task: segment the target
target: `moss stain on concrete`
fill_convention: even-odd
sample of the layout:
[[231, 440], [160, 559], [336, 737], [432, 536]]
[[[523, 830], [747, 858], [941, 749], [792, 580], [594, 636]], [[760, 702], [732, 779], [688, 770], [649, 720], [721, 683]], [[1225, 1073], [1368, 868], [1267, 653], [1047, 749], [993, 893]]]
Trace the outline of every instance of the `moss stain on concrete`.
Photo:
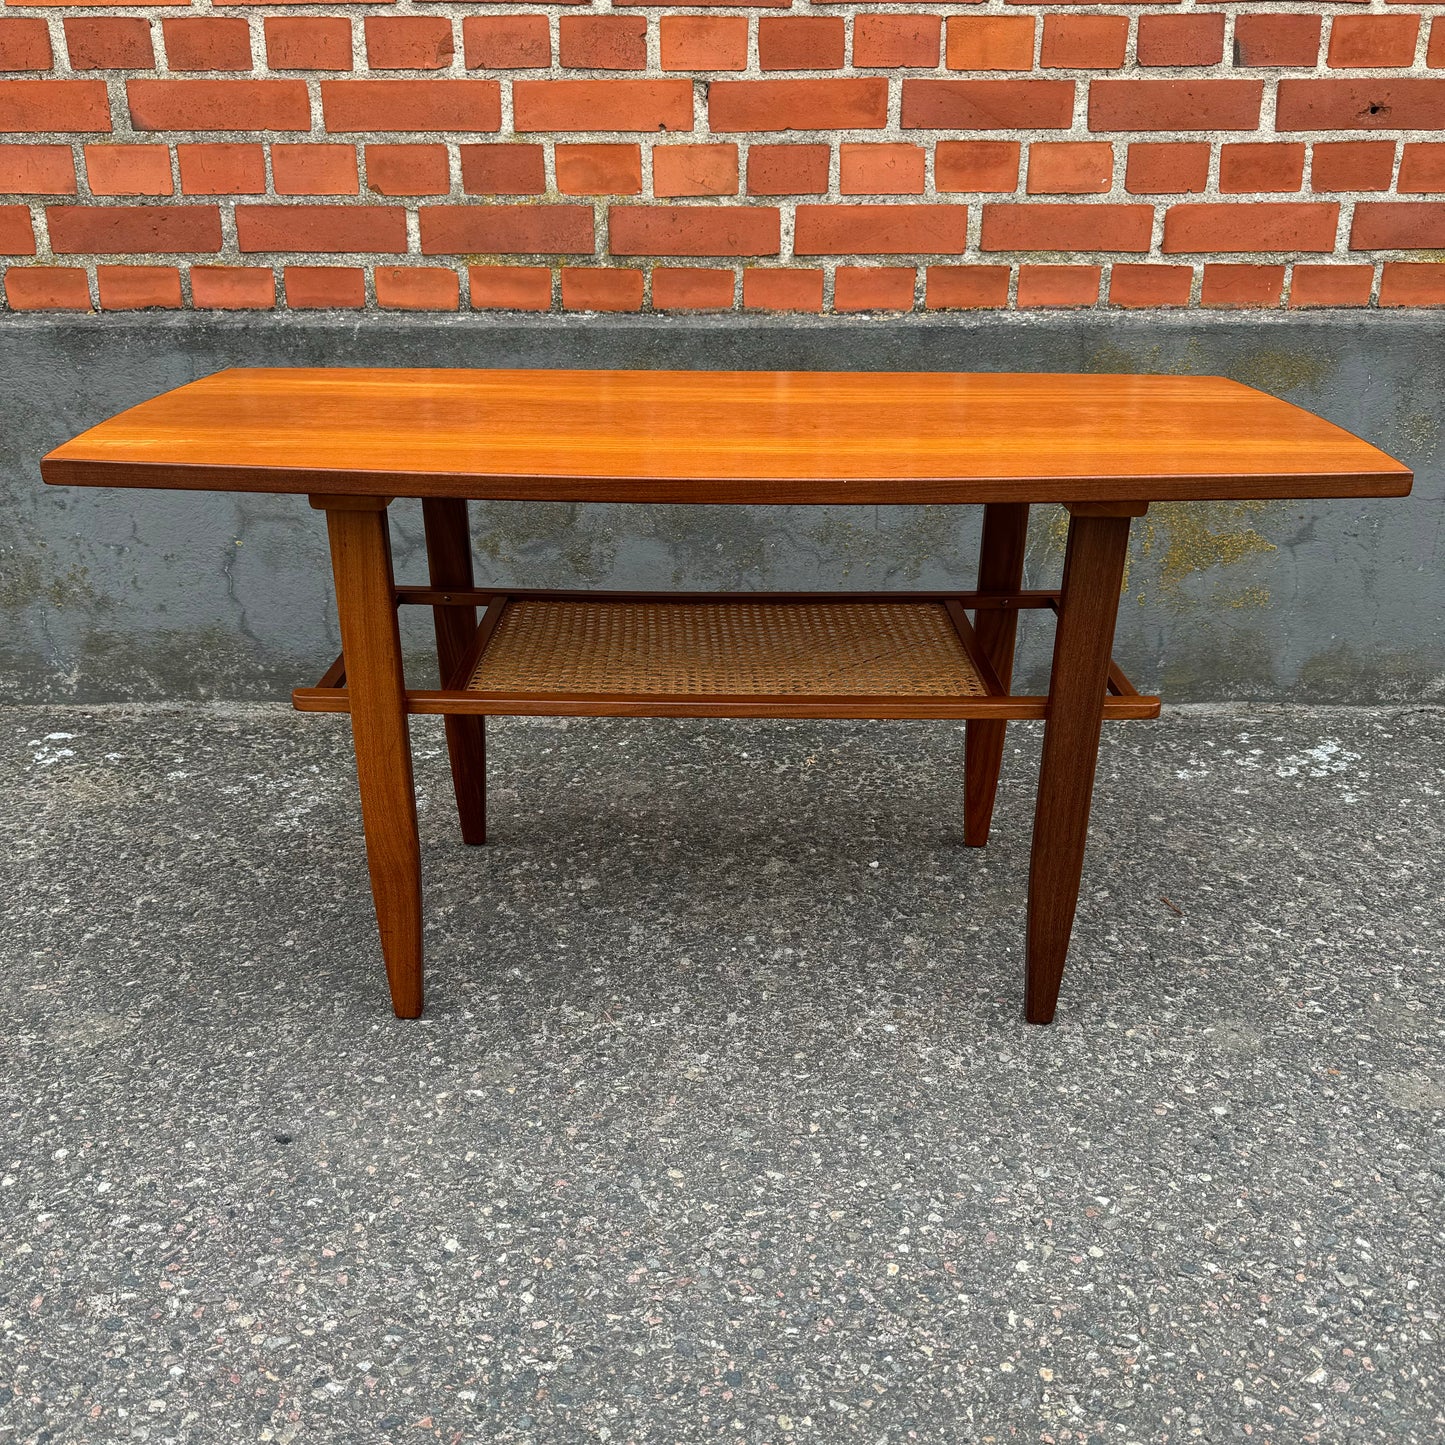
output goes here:
[[[1259, 608], [1267, 606], [1271, 597], [1266, 586], [1251, 585], [1231, 590], [1224, 581], [1205, 599], [1194, 598], [1186, 588], [1186, 581], [1196, 574], [1234, 566], [1254, 557], [1277, 551], [1277, 547], [1252, 526], [1240, 524], [1267, 512], [1276, 504], [1259, 500], [1224, 502], [1157, 503], [1138, 523], [1138, 557], [1151, 566], [1160, 599], [1175, 610], [1184, 610], [1203, 599], [1210, 607]], [[1142, 586], [1139, 593], [1141, 603], [1147, 594]]]
[[[1278, 504], [1261, 500], [1155, 503], [1146, 515], [1136, 521], [1122, 589], [1129, 594], [1137, 580], [1136, 601], [1142, 605], [1156, 598], [1178, 612], [1199, 604], [1236, 609], [1262, 609], [1270, 604], [1269, 588], [1256, 584], [1231, 589], [1223, 579], [1206, 599], [1192, 594], [1185, 585], [1194, 575], [1237, 565], [1250, 558], [1276, 551], [1278, 547], [1253, 527], [1239, 525], [1247, 519], [1269, 511]], [[1063, 507], [1052, 508], [1034, 538], [1038, 557], [1046, 565], [1059, 566], [1065, 553], [1070, 518]]]
[[1147, 374], [1190, 375], [1205, 373], [1210, 369], [1198, 340], [1191, 337], [1177, 353], [1166, 354], [1164, 346], [1158, 344], [1132, 349], [1110, 342], [1101, 343], [1088, 356], [1084, 364], [1085, 371], [1097, 374], [1143, 375]]
[[1232, 372], [1234, 379], [1268, 393], [1279, 396], [1299, 390], [1316, 391], [1324, 387], [1337, 369], [1337, 363], [1333, 357], [1299, 348], [1265, 347], [1247, 356]]

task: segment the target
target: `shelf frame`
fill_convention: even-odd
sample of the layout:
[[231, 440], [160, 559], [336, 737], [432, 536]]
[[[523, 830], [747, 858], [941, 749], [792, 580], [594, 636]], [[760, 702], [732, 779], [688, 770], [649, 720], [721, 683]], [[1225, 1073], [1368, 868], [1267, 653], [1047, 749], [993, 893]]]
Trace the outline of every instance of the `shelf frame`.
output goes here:
[[[393, 605], [483, 609], [474, 638], [441, 689], [405, 689], [406, 711], [412, 715], [471, 716], [584, 716], [991, 720], [1045, 719], [1049, 711], [1049, 695], [1010, 694], [983, 652], [967, 613], [984, 609], [1059, 611], [1060, 591], [1026, 590], [1010, 592], [674, 592], [393, 586]], [[674, 697], [620, 693], [476, 691], [467, 688], [509, 602], [514, 600], [616, 602], [802, 603], [839, 602], [943, 603], [961, 643], [986, 690], [985, 696], [945, 697], [831, 694], [700, 694]], [[351, 707], [343, 654], [338, 656], [314, 686], [294, 689], [291, 702], [299, 712], [349, 713]], [[1113, 660], [1101, 712], [1105, 721], [1146, 720], [1159, 716], [1160, 698], [1139, 693]]]

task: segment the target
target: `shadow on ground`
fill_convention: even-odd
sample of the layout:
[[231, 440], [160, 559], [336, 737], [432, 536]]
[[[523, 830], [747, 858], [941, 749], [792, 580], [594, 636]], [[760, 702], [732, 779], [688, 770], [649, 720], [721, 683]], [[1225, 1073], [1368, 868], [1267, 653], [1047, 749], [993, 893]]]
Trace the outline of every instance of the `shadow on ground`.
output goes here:
[[1037, 730], [1016, 728], [990, 849], [960, 845], [961, 727], [943, 724], [506, 721], [492, 726], [492, 845], [471, 851], [457, 841], [436, 720], [417, 724], [429, 955], [427, 1018], [407, 1025], [390, 1018], [370, 910], [344, 721], [267, 708], [183, 707], [0, 711], [0, 957], [8, 981], [0, 1001], [0, 1439], [8, 1441], [967, 1441], [1439, 1441], [1445, 1434], [1444, 1066], [1439, 978], [1445, 933], [1445, 712], [1203, 709], [1107, 731], [1084, 894], [1057, 1026], [1031, 1030], [1020, 1021], [1023, 915]]

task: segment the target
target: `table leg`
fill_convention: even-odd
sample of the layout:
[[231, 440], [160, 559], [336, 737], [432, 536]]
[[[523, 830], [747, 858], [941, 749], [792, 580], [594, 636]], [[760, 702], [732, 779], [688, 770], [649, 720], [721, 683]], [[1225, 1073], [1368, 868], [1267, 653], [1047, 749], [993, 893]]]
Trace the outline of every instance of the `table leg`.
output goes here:
[[[484, 716], [447, 715], [443, 720], [462, 838], [467, 845], [486, 843], [486, 765]], [[474, 584], [467, 500], [429, 497], [422, 502], [430, 584], [434, 589], [471, 588]], [[446, 687], [476, 634], [477, 616], [475, 608], [440, 606], [433, 609], [441, 687]]]
[[1027, 941], [1026, 1018], [1031, 1023], [1049, 1023], [1054, 1016], [1079, 892], [1109, 664], [1128, 539], [1130, 515], [1082, 514], [1079, 508], [1071, 518], [1054, 652], [1031, 853]]
[[326, 509], [354, 742], [361, 807], [376, 915], [395, 1015], [404, 1018], [419, 1017], [423, 1005], [420, 852], [411, 755], [386, 506], [384, 499], [314, 498], [312, 504]]
[[[984, 846], [988, 840], [1006, 737], [1007, 722], [972, 719], [965, 724], [965, 844], [976, 847]], [[977, 587], [979, 591], [1014, 592], [1021, 584], [1029, 506], [1025, 503], [992, 503], [985, 506]], [[981, 648], [1006, 688], [1011, 681], [1018, 614], [1015, 608], [982, 608], [975, 610], [974, 631]]]

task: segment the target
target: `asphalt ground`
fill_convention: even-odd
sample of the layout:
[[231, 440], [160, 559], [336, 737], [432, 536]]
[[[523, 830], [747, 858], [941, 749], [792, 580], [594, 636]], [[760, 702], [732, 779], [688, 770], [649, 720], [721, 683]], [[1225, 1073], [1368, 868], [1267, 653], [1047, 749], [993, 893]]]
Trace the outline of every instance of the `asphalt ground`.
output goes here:
[[1021, 1022], [1025, 888], [1038, 728], [1015, 726], [989, 849], [961, 846], [962, 726], [941, 723], [506, 721], [491, 725], [492, 843], [480, 850], [459, 843], [436, 719], [416, 727], [429, 959], [426, 1018], [391, 1018], [370, 908], [346, 722], [263, 706], [0, 709], [0, 1441], [651, 1441], [1438, 1442], [1445, 1438], [1445, 1004], [1445, 711], [1203, 708], [1106, 729], [1083, 896], [1056, 1025]]

